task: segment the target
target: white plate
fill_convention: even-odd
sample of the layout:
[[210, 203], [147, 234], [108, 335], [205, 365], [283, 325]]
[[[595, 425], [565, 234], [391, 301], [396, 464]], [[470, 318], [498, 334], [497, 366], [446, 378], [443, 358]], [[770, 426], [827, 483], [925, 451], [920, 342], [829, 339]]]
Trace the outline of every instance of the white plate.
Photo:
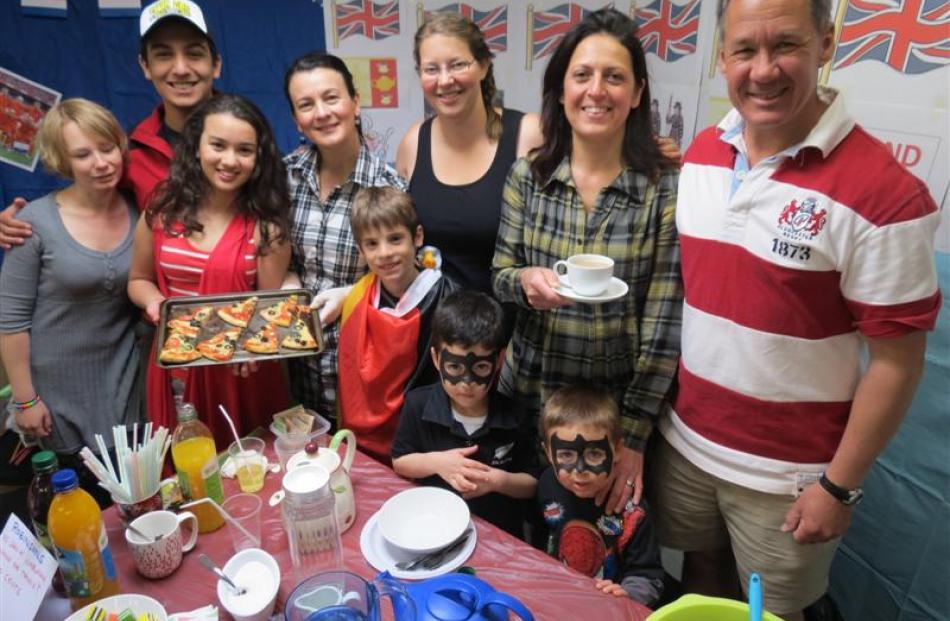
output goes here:
[[588, 296], [577, 293], [567, 285], [563, 284], [559, 285], [556, 290], [561, 296], [575, 301], [593, 304], [598, 304], [615, 300], [627, 295], [629, 288], [626, 282], [616, 277], [612, 277], [605, 291], [596, 296]]
[[473, 553], [477, 543], [477, 530], [473, 523], [468, 524], [473, 530], [465, 544], [455, 555], [451, 557], [436, 569], [424, 570], [403, 571], [395, 568], [395, 563], [404, 560], [410, 560], [419, 555], [401, 550], [390, 544], [382, 537], [378, 527], [378, 512], [371, 516], [363, 528], [360, 537], [360, 545], [362, 553], [371, 566], [380, 571], [388, 571], [395, 577], [403, 579], [416, 580], [426, 579], [448, 573], [460, 567]]

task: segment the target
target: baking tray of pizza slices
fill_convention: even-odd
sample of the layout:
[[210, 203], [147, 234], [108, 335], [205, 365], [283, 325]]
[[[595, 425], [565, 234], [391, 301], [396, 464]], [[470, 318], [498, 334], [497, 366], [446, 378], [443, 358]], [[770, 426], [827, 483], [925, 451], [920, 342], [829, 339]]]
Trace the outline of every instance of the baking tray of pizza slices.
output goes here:
[[228, 294], [168, 298], [161, 304], [156, 363], [161, 368], [176, 368], [308, 356], [320, 353], [325, 347], [317, 313], [310, 312], [311, 293], [304, 289], [289, 290], [270, 290]]

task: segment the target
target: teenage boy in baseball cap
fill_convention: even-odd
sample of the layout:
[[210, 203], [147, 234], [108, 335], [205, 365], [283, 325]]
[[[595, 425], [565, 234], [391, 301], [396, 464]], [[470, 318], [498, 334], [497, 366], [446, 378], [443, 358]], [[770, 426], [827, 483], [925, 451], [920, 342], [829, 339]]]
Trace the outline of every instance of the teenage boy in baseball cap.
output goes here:
[[[175, 145], [190, 113], [213, 94], [213, 81], [220, 76], [222, 61], [199, 6], [190, 0], [158, 0], [143, 8], [140, 18], [140, 42], [139, 63], [146, 78], [151, 81], [162, 101], [151, 114], [134, 128], [130, 135], [130, 151], [122, 186], [133, 191], [140, 210], [145, 209], [156, 185], [167, 177]], [[27, 202], [22, 198], [17, 198], [0, 215], [0, 247], [19, 245], [32, 234], [29, 225], [13, 218]]]

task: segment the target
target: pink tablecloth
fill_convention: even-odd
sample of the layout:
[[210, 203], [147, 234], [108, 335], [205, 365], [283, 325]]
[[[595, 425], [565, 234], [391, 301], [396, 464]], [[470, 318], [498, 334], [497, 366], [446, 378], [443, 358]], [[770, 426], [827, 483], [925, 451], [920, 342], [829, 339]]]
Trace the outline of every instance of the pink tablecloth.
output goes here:
[[[575, 619], [638, 621], [646, 618], [650, 611], [632, 600], [605, 595], [595, 589], [593, 580], [565, 567], [555, 560], [483, 520], [476, 518], [478, 542], [475, 552], [465, 564], [476, 569], [478, 577], [521, 600], [539, 621]], [[204, 552], [222, 567], [234, 552], [227, 527], [200, 536], [194, 550], [187, 554], [180, 568], [169, 577], [159, 580], [148, 580], [136, 572], [114, 507], [103, 515], [123, 591], [143, 593], [161, 601], [169, 613], [186, 611], [217, 602], [214, 577], [198, 564], [197, 555]], [[373, 578], [378, 572], [366, 562], [360, 551], [359, 535], [366, 522], [390, 496], [412, 485], [386, 467], [358, 452], [351, 473], [357, 501], [357, 515], [355, 523], [343, 536], [345, 568], [366, 578]], [[261, 495], [264, 500], [262, 519], [262, 547], [276, 558], [283, 572], [278, 601], [280, 606], [295, 586], [287, 540], [281, 524], [279, 507], [270, 507], [266, 501], [280, 486], [281, 474], [268, 474]], [[237, 490], [236, 481], [228, 480], [225, 484], [226, 493]], [[269, 456], [273, 458], [272, 445], [268, 443]], [[222, 620], [230, 618], [222, 608]]]

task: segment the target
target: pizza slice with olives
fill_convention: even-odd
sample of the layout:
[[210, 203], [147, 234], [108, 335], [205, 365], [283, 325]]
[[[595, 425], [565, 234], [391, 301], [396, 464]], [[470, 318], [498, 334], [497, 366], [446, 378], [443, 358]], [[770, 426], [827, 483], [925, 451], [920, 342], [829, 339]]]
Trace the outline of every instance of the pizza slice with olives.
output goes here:
[[303, 350], [316, 348], [318, 344], [307, 325], [303, 320], [298, 317], [293, 323], [290, 331], [281, 342], [281, 346], [286, 348]]
[[171, 332], [176, 332], [191, 338], [197, 337], [200, 332], [202, 327], [214, 314], [214, 308], [211, 306], [201, 306], [190, 313], [174, 318], [166, 323]]
[[168, 337], [159, 353], [159, 360], [164, 363], [177, 364], [190, 362], [201, 358], [201, 353], [197, 351], [193, 340], [178, 332], [172, 332]]
[[276, 322], [269, 322], [258, 332], [252, 335], [244, 341], [244, 349], [253, 353], [266, 354], [270, 354], [277, 353], [279, 349], [279, 337]]
[[247, 327], [249, 321], [253, 314], [258, 299], [257, 295], [238, 302], [237, 302], [228, 307], [217, 310], [217, 313], [219, 317], [229, 324], [243, 328]]
[[230, 328], [223, 331], [211, 338], [197, 344], [197, 349], [201, 355], [214, 361], [223, 362], [230, 360], [236, 351], [237, 341], [241, 332], [241, 328]]
[[278, 301], [258, 313], [269, 322], [272, 322], [281, 327], [289, 327], [294, 319], [294, 314], [296, 311], [298, 303], [298, 297], [295, 293], [282, 300]]

